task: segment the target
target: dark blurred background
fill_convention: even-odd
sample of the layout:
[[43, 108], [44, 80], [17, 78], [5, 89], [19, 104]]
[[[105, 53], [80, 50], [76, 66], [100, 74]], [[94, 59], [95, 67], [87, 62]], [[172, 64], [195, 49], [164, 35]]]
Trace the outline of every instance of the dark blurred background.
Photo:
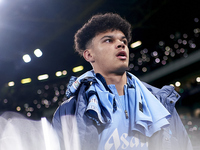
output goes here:
[[[17, 0], [13, 1], [9, 0], [0, 0], [0, 102], [0, 109], [1, 113], [8, 111], [14, 111], [22, 114], [31, 119], [38, 120], [42, 117], [46, 117], [50, 122], [55, 109], [62, 103], [68, 81], [71, 75], [78, 76], [91, 68], [90, 64], [85, 61], [74, 52], [73, 43], [73, 37], [76, 31], [93, 15], [97, 13], [113, 12], [119, 14], [132, 24], [132, 40], [129, 46], [130, 48], [130, 71], [143, 81], [160, 88], [164, 85], [172, 85], [181, 96], [176, 105], [177, 110], [192, 141], [198, 141], [197, 138], [200, 134], [200, 124], [199, 120], [200, 114], [200, 16], [200, 0], [107, 0], [75, 0], [71, 1], [67, 0]], [[24, 62], [23, 56], [29, 56], [30, 62]], [[37, 57], [34, 53], [36, 49], [43, 55]], [[140, 45], [134, 48], [131, 44], [136, 42]], [[78, 68], [80, 70], [72, 70]]]

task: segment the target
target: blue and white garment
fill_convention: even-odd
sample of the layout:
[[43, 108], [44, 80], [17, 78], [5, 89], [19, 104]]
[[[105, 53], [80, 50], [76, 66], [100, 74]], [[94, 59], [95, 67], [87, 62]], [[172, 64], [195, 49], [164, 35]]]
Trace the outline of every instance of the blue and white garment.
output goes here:
[[[106, 143], [113, 134], [117, 134], [118, 132], [119, 137], [123, 139], [126, 134], [133, 134], [134, 138], [151, 137], [153, 134], [169, 124], [168, 120], [166, 120], [170, 117], [170, 113], [167, 110], [156, 98], [143, 84], [140, 80], [133, 75], [127, 72], [128, 80], [127, 87], [125, 91], [125, 99], [128, 103], [128, 116], [129, 114], [128, 125], [130, 125], [126, 128], [122, 128], [120, 125], [124, 126], [128, 120], [125, 121], [126, 117], [123, 109], [119, 107], [119, 98], [115, 92], [110, 84], [108, 89], [103, 82], [99, 80], [98, 76], [93, 71], [89, 71], [84, 74], [78, 78], [70, 88], [71, 92], [66, 93], [74, 93], [84, 78], [95, 78], [96, 82], [93, 82], [92, 84], [86, 92], [86, 95], [88, 100], [88, 104], [85, 112], [88, 117], [96, 121], [97, 125], [105, 125], [106, 127], [101, 135], [100, 139], [101, 139], [100, 143]], [[113, 108], [117, 102], [117, 109], [113, 109]], [[109, 146], [107, 146], [112, 148], [112, 144]], [[119, 116], [122, 116], [119, 120]], [[106, 138], [101, 138], [105, 136]], [[128, 138], [131, 139], [131, 136]], [[104, 140], [107, 138], [108, 140]]]
[[[136, 91], [135, 96], [131, 96], [131, 100], [130, 98], [129, 101], [134, 110], [128, 109], [129, 113], [130, 123], [130, 127], [134, 133], [138, 132], [145, 137], [154, 134], [148, 140], [148, 148], [152, 150], [156, 150], [167, 149], [174, 150], [178, 149], [185, 150], [193, 150], [192, 145], [190, 140], [184, 127], [174, 106], [176, 102], [180, 97], [177, 93], [172, 86], [165, 86], [160, 89], [157, 88], [142, 82], [138, 82], [136, 86], [135, 85], [136, 78], [129, 73], [127, 73], [128, 79], [128, 94], [135, 95], [131, 92], [135, 88]], [[69, 86], [72, 91], [67, 90], [67, 97], [71, 95], [70, 99], [69, 99], [59, 106], [54, 115], [52, 122], [54, 128], [57, 132], [62, 144], [63, 138], [63, 129], [66, 129], [66, 126], [62, 126], [62, 122], [61, 118], [68, 116], [75, 116], [77, 120], [77, 124], [81, 145], [81, 149], [86, 150], [90, 149], [94, 150], [98, 150], [99, 140], [99, 135], [105, 128], [106, 125], [108, 128], [115, 119], [113, 115], [119, 108], [118, 104], [114, 105], [113, 101], [115, 96], [113, 92], [107, 87], [103, 83], [93, 71], [89, 71], [79, 78], [74, 78]], [[140, 97], [140, 95], [146, 95], [139, 99], [139, 101], [142, 100], [142, 105], [138, 104], [138, 100], [134, 102], [132, 97]], [[165, 128], [162, 128], [169, 124], [159, 124], [160, 120], [168, 120], [170, 125]], [[74, 94], [73, 91], [73, 87], [70, 85], [77, 79], [81, 86], [74, 84]], [[144, 91], [148, 89], [157, 98], [149, 96], [148, 92]], [[113, 107], [112, 109], [108, 109], [105, 105], [104, 101]], [[165, 106], [172, 116], [168, 119], [169, 116], [165, 109], [161, 106]], [[143, 115], [147, 116], [148, 120], [143, 120], [142, 114], [139, 113], [143, 111]], [[156, 130], [153, 130], [144, 128], [146, 125]], [[113, 132], [114, 132], [114, 135], [119, 132], [114, 131], [108, 134], [111, 136]], [[139, 124], [140, 120], [144, 125]], [[136, 137], [136, 144], [139, 143]], [[88, 85], [92, 86], [88, 90]], [[112, 138], [108, 141], [112, 143]], [[123, 112], [122, 116], [123, 118], [125, 114]], [[144, 89], [141, 84], [145, 85]], [[88, 97], [85, 96], [87, 91]], [[101, 96], [97, 95], [102, 92]], [[90, 102], [88, 101], [92, 99], [93, 96], [93, 100]], [[99, 99], [103, 97], [107, 99]], [[91, 117], [95, 121], [90, 120]], [[102, 89], [96, 88], [98, 86]], [[120, 144], [126, 143], [125, 141]], [[139, 89], [141, 85], [142, 89]], [[135, 114], [131, 113], [135, 111]], [[140, 139], [143, 137], [137, 137]], [[91, 90], [92, 87], [94, 91]], [[130, 114], [134, 117], [132, 118]], [[130, 144], [134, 143], [128, 142]], [[142, 109], [139, 107], [142, 106]], [[116, 101], [118, 100], [116, 97]], [[132, 105], [135, 104], [134, 107]], [[89, 116], [90, 118], [86, 117]], [[157, 132], [155, 131], [160, 130]]]
[[[130, 110], [128, 98], [127, 93], [127, 85], [124, 86], [125, 91], [125, 95], [119, 96], [115, 87], [115, 85], [108, 85], [108, 86], [111, 90], [115, 96], [116, 99], [117, 109], [112, 115], [112, 122], [107, 126], [104, 129], [99, 136], [99, 145], [98, 150], [132, 150], [130, 149], [139, 150], [148, 150], [148, 137], [147, 137], [139, 132], [131, 130], [129, 120], [131, 116], [130, 117], [129, 110]], [[129, 116], [128, 119], [125, 114], [125, 110], [126, 110]]]

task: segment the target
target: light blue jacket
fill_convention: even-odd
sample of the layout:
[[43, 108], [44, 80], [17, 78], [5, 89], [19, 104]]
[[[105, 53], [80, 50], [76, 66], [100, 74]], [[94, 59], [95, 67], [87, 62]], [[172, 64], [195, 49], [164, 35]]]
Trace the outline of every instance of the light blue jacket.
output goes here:
[[[67, 116], [71, 115], [76, 117], [77, 124], [81, 150], [94, 150], [98, 148], [98, 136], [104, 128], [105, 124], [98, 125], [95, 118], [89, 117], [86, 115], [86, 111], [88, 104], [88, 89], [93, 82], [97, 82], [95, 77], [84, 77], [84, 79], [77, 83], [73, 87], [77, 88], [76, 90], [68, 88], [67, 93], [67, 100], [63, 102], [59, 108], [56, 111], [53, 118], [52, 123], [60, 138], [61, 146], [64, 150], [63, 137], [63, 128], [61, 120], [61, 116]], [[170, 86], [164, 86], [163, 88], [159, 89], [150, 85], [146, 83], [143, 83], [148, 90], [159, 100], [172, 116], [168, 120], [170, 125], [160, 130], [152, 135], [149, 139], [149, 150], [192, 150], [192, 146], [185, 129], [183, 125], [175, 108], [175, 104], [180, 97], [178, 93], [174, 89], [174, 87]], [[105, 82], [104, 78], [100, 75], [98, 79], [100, 80], [108, 91], [111, 92]], [[77, 78], [73, 78], [70, 82], [70, 86]], [[113, 110], [116, 107], [113, 103]], [[73, 127], [68, 126], [69, 129]], [[106, 120], [106, 116], [104, 119]]]

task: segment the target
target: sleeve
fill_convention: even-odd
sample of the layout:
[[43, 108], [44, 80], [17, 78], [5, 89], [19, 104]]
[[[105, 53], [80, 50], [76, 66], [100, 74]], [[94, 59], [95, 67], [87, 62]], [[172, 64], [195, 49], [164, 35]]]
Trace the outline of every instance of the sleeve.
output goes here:
[[171, 140], [172, 144], [173, 145], [177, 145], [177, 149], [184, 150], [193, 150], [193, 148], [191, 142], [189, 138], [186, 130], [175, 108], [174, 109], [170, 122], [170, 127], [172, 134]]
[[[65, 150], [66, 145], [65, 142], [68, 143], [70, 140], [70, 135], [68, 135], [72, 133], [69, 131], [73, 128], [73, 124], [72, 119], [74, 119], [75, 110], [76, 104], [76, 99], [77, 98], [73, 97], [72, 98], [68, 100], [63, 102], [57, 109], [54, 114], [52, 121], [52, 125], [57, 134], [58, 138], [59, 138], [60, 146], [61, 150]], [[66, 135], [67, 133], [67, 137]]]
[[53, 117], [52, 122], [53, 127], [57, 130], [57, 129], [61, 129], [61, 117], [64, 116], [69, 115], [73, 115], [75, 114], [76, 102], [76, 97], [71, 97], [70, 99], [65, 101], [59, 106], [55, 112]]
[[[157, 144], [158, 145], [159, 145], [160, 149], [165, 149], [169, 148], [171, 150], [178, 150], [176, 149], [185, 150], [193, 150], [191, 142], [189, 138], [186, 130], [176, 110], [175, 105], [178, 100], [180, 97], [180, 96], [174, 89], [174, 87], [170, 86], [164, 86], [160, 89], [152, 86], [148, 84], [144, 83], [144, 84], [151, 93], [156, 96], [156, 97], [165, 107], [170, 113], [171, 114], [171, 118], [168, 120], [170, 123], [169, 127], [163, 128], [161, 132], [160, 133], [158, 132], [151, 141], [155, 141], [153, 143], [158, 140], [158, 139], [162, 141]], [[154, 150], [159, 146], [151, 145], [154, 147]]]
[[170, 86], [163, 86], [156, 94], [156, 96], [170, 113], [171, 114], [171, 118], [169, 120], [170, 124], [169, 129], [170, 139], [172, 150], [178, 149], [185, 150], [193, 150], [192, 145], [187, 133], [187, 132], [176, 110], [175, 105], [178, 100], [180, 97], [180, 96], [174, 89], [174, 87]]

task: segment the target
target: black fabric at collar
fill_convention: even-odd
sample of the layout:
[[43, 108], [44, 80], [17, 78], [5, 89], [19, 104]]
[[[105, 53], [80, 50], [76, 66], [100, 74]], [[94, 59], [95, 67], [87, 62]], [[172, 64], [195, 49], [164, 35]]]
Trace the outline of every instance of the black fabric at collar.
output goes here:
[[[133, 83], [132, 85], [131, 81], [127, 82], [128, 89], [129, 88], [134, 88]], [[129, 77], [130, 80], [132, 80], [132, 76], [127, 72], [126, 71], [127, 77], [127, 81]]]
[[132, 77], [127, 71], [126, 73], [127, 77], [129, 77], [132, 81]]
[[[99, 73], [97, 73], [96, 76], [102, 83], [106, 89], [107, 90], [108, 90], [111, 94], [112, 92], [109, 88], [106, 82], [104, 77]], [[132, 81], [132, 76], [127, 72], [126, 71], [127, 77], [128, 79], [129, 77]], [[133, 88], [133, 85], [129, 84], [128, 85], [129, 88]]]
[[111, 93], [112, 93], [112, 92], [108, 86], [103, 76], [99, 73], [96, 74], [97, 79], [99, 79], [102, 83], [106, 89], [107, 90]]

